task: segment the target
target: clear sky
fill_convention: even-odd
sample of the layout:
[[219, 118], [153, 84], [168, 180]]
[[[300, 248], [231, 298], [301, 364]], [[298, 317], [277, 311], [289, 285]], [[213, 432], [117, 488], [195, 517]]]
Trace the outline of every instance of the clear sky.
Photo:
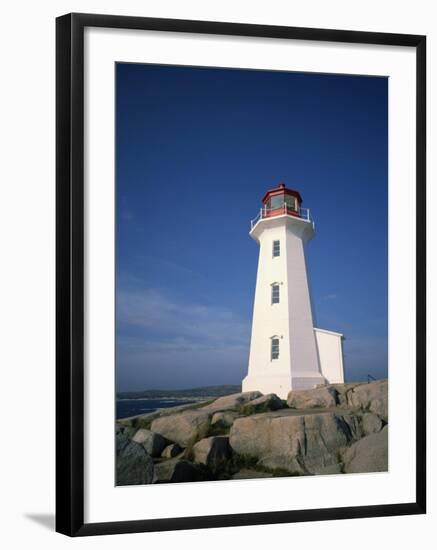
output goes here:
[[116, 65], [116, 185], [117, 201], [116, 218], [117, 390], [168, 389], [241, 382], [247, 371], [252, 309], [259, 247], [248, 235], [250, 219], [256, 216], [265, 192], [282, 181], [302, 194], [304, 207], [309, 208], [316, 225], [316, 237], [307, 245], [307, 260], [316, 326], [345, 333], [345, 373], [348, 380], [387, 376], [387, 79], [376, 77], [123, 64]]

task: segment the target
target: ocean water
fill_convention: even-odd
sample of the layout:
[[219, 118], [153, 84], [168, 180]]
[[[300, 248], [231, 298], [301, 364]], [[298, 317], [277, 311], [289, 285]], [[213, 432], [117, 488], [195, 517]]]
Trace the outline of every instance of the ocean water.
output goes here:
[[156, 399], [123, 399], [121, 400], [116, 400], [116, 418], [123, 418], [153, 412], [159, 408], [169, 408], [192, 403], [196, 401], [190, 400]]

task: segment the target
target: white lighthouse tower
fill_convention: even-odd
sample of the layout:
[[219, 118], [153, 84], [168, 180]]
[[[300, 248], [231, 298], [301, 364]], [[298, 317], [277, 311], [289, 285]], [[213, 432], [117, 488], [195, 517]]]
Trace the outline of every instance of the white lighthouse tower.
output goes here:
[[342, 334], [314, 329], [304, 249], [304, 244], [314, 236], [314, 227], [308, 210], [301, 207], [302, 199], [298, 192], [287, 188], [282, 182], [278, 187], [267, 192], [262, 200], [263, 206], [257, 218], [252, 221], [250, 235], [260, 246], [254, 306], [248, 373], [242, 384], [243, 391], [259, 390], [263, 393], [275, 393], [284, 400], [290, 390], [306, 389], [329, 382], [344, 382], [343, 369]]

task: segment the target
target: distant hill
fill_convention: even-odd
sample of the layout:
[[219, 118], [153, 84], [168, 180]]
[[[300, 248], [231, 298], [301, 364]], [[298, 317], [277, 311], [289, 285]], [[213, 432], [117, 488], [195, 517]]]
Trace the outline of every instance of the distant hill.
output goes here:
[[155, 399], [173, 397], [181, 398], [196, 397], [218, 397], [241, 392], [241, 385], [218, 385], [216, 386], [208, 386], [196, 388], [167, 390], [154, 389], [139, 391], [135, 391], [121, 392], [117, 393], [117, 399]]

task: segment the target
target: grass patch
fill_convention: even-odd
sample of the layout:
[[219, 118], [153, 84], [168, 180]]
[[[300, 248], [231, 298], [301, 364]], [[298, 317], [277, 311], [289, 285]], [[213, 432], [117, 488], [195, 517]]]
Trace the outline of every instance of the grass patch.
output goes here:
[[218, 423], [211, 425], [206, 436], [204, 437], [221, 436], [228, 436], [230, 431], [230, 426], [224, 426]]
[[258, 465], [258, 459], [249, 455], [243, 455], [234, 453], [234, 454], [231, 460], [233, 466], [236, 472], [242, 469], [246, 469], [259, 470], [260, 468]]
[[132, 420], [132, 427], [136, 428], [137, 429], [145, 429], [150, 430], [151, 424], [153, 420], [154, 419], [144, 419], [139, 417]]
[[272, 411], [266, 402], [258, 405], [251, 405], [250, 402], [241, 406], [239, 409], [239, 413], [243, 416], [249, 416], [251, 415], [272, 412]]
[[[211, 399], [194, 403], [184, 406], [183, 405], [184, 409], [179, 411], [175, 411], [175, 415], [179, 412], [183, 413], [182, 412], [199, 409], [210, 404], [214, 402], [217, 398], [213, 398]], [[170, 415], [172, 413], [167, 413], [166, 416]], [[165, 409], [168, 410], [170, 409]]]
[[240, 415], [245, 416], [250, 416], [255, 414], [259, 414], [271, 412], [275, 412], [276, 411], [290, 408], [285, 400], [281, 400], [283, 407], [275, 409], [270, 406], [268, 402], [260, 403], [262, 404], [255, 405], [249, 402], [239, 407], [238, 411]]

